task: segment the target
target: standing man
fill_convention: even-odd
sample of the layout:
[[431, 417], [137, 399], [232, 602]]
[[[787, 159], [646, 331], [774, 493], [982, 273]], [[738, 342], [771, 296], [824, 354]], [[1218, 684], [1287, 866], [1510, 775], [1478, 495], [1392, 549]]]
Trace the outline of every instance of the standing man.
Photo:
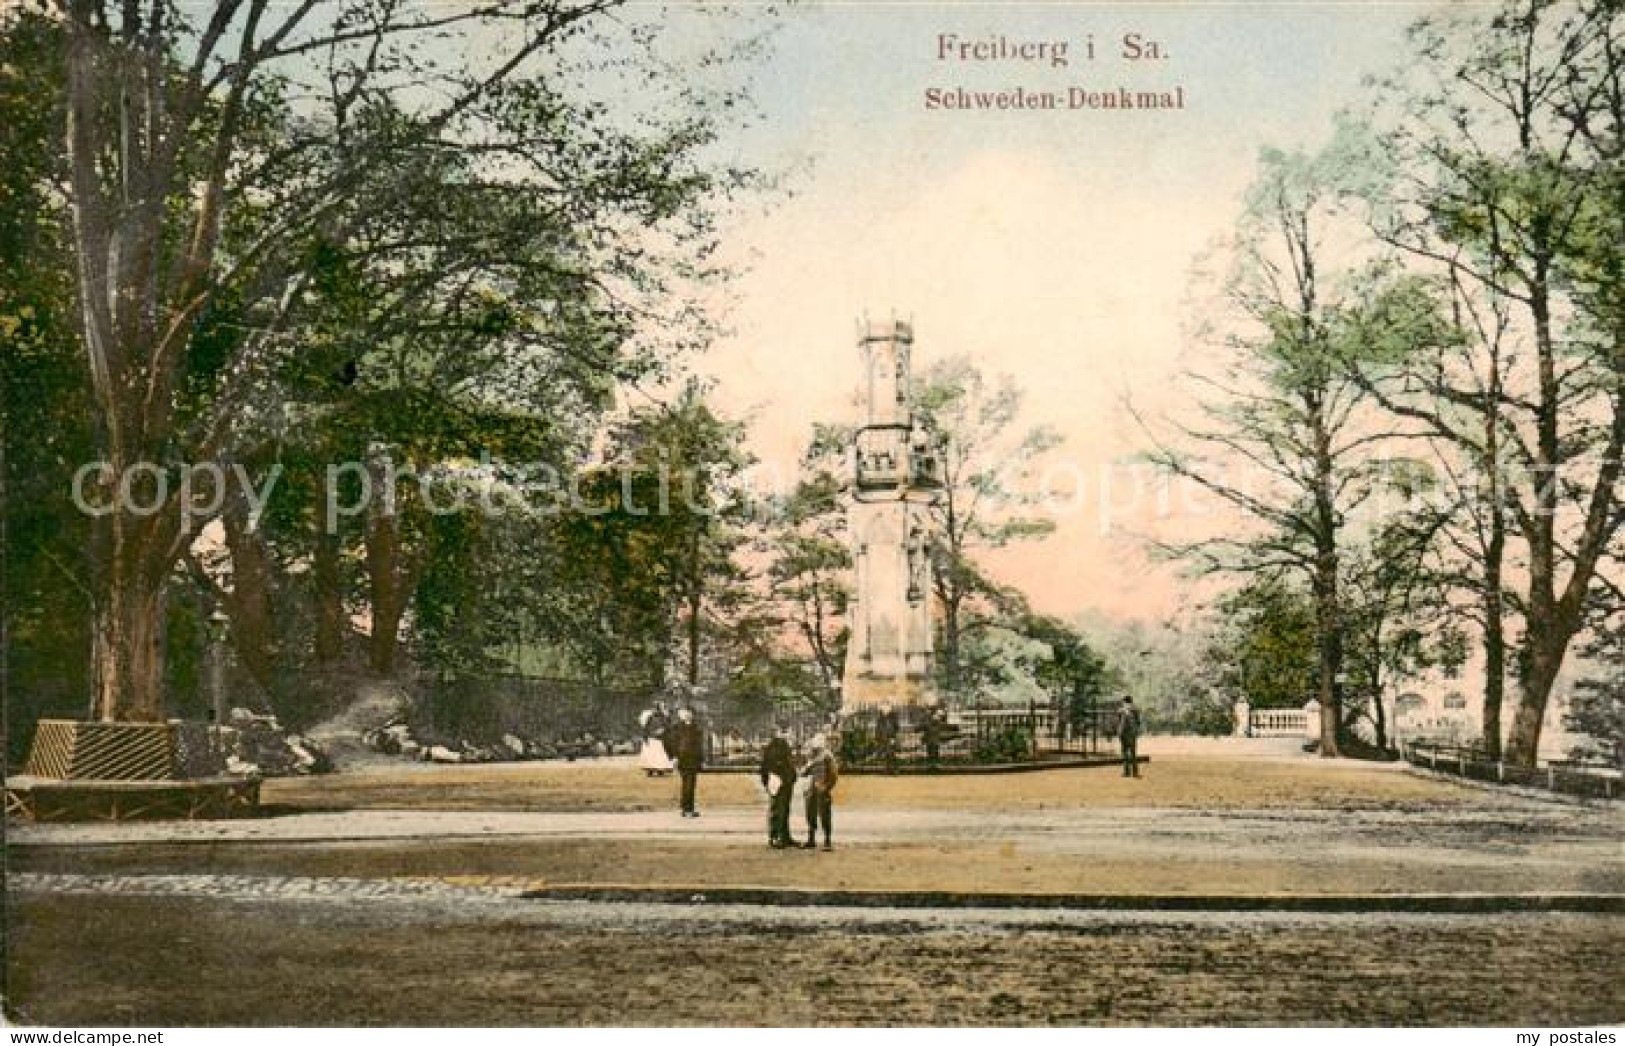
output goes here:
[[824, 839], [823, 850], [832, 850], [832, 794], [838, 778], [838, 767], [823, 735], [817, 735], [810, 741], [811, 755], [800, 774], [807, 779], [805, 806], [808, 837], [802, 848], [809, 849], [815, 848], [818, 826], [822, 825]]
[[792, 845], [789, 823], [791, 802], [796, 774], [788, 727], [781, 723], [776, 727], [774, 736], [764, 748], [760, 768], [760, 779], [770, 798], [768, 825], [769, 845], [774, 848], [785, 848]]
[[943, 711], [940, 705], [929, 708], [922, 730], [928, 768], [935, 771], [939, 766], [940, 760], [940, 748], [946, 724]]
[[1118, 734], [1123, 764], [1123, 777], [1138, 777], [1137, 742], [1140, 731], [1140, 717], [1131, 697], [1125, 697], [1121, 703], [1118, 724]]
[[889, 702], [882, 705], [876, 721], [876, 737], [879, 756], [889, 772], [895, 772], [897, 759], [897, 749], [899, 733], [899, 722], [897, 714]]
[[671, 728], [665, 746], [676, 763], [681, 782], [681, 811], [683, 817], [699, 817], [695, 801], [697, 778], [703, 763], [704, 751], [704, 740], [702, 731], [695, 721], [692, 708], [685, 706], [678, 710], [678, 720]]

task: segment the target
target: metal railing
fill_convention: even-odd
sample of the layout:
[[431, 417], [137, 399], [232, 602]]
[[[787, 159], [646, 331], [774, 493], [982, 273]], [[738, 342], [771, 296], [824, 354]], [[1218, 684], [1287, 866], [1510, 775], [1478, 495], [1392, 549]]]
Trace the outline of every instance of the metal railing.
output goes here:
[[1533, 767], [1524, 767], [1501, 760], [1490, 761], [1482, 747], [1400, 741], [1401, 755], [1412, 765], [1478, 781], [1538, 788], [1569, 795], [1610, 800], [1620, 797], [1625, 788], [1620, 771], [1611, 767], [1560, 760]]
[[[785, 724], [798, 748], [816, 734], [824, 734], [847, 766], [901, 764], [993, 764], [1025, 762], [1059, 756], [1097, 755], [1116, 751], [1118, 709], [1116, 704], [1070, 712], [1046, 706], [955, 709], [931, 731], [935, 744], [930, 744], [922, 710], [899, 709], [899, 731], [892, 745], [881, 744], [874, 711], [840, 718], [797, 695], [744, 701], [711, 694], [693, 699], [698, 721], [706, 737], [706, 763], [716, 766], [753, 765], [777, 724]], [[492, 742], [508, 733], [566, 758], [636, 750], [643, 740], [639, 714], [661, 699], [674, 710], [680, 700], [652, 688], [609, 688], [582, 681], [511, 674], [441, 682], [424, 680], [423, 724], [435, 739]]]

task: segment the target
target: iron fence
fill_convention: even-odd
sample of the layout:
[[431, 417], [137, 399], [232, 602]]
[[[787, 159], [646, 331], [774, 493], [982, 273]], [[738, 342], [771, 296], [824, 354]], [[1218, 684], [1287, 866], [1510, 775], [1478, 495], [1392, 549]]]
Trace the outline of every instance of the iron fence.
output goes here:
[[842, 717], [798, 694], [764, 695], [701, 694], [685, 699], [657, 687], [615, 688], [580, 680], [512, 674], [442, 680], [420, 679], [419, 692], [426, 696], [417, 717], [427, 733], [446, 740], [465, 739], [491, 743], [507, 734], [572, 755], [635, 751], [642, 740], [641, 713], [661, 700], [672, 710], [690, 704], [706, 736], [706, 762], [716, 766], [752, 765], [777, 725], [787, 726], [793, 743], [802, 748], [815, 734], [824, 734], [847, 766], [1016, 763], [1060, 756], [1086, 756], [1116, 750], [1117, 706], [1060, 711], [1051, 706], [952, 709], [929, 730], [923, 709], [899, 708], [899, 729], [891, 744], [884, 743], [873, 710]]
[[1401, 742], [1401, 754], [1410, 764], [1439, 772], [1485, 782], [1533, 787], [1586, 798], [1615, 799], [1622, 794], [1622, 776], [1617, 768], [1571, 761], [1551, 761], [1537, 767], [1526, 767], [1508, 763], [1503, 760], [1490, 760], [1482, 746], [1437, 744], [1422, 742]]

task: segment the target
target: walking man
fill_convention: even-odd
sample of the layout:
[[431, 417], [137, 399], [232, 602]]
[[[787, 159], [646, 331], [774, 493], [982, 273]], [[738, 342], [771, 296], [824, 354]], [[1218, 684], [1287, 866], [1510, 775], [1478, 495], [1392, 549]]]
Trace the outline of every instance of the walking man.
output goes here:
[[810, 741], [811, 755], [800, 774], [807, 779], [805, 806], [808, 837], [802, 848], [811, 849], [816, 845], [818, 829], [822, 824], [824, 851], [832, 850], [832, 794], [838, 778], [838, 767], [823, 735], [817, 735]]
[[772, 848], [785, 848], [793, 845], [789, 824], [791, 802], [796, 773], [787, 725], [779, 724], [775, 731], [775, 735], [764, 748], [760, 768], [760, 779], [769, 796], [768, 839]]
[[699, 817], [696, 807], [696, 793], [697, 777], [703, 764], [704, 748], [703, 732], [694, 720], [693, 710], [686, 706], [678, 710], [678, 720], [672, 727], [666, 742], [666, 748], [675, 761], [681, 782], [680, 802], [683, 817]]
[[1140, 717], [1131, 697], [1124, 697], [1120, 708], [1118, 724], [1118, 736], [1122, 758], [1123, 777], [1138, 777], [1137, 742], [1140, 731]]

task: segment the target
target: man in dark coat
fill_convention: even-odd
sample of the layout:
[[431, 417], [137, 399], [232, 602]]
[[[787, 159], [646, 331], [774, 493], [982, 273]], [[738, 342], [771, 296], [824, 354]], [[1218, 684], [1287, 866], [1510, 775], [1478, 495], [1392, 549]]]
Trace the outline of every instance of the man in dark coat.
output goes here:
[[769, 845], [775, 848], [786, 848], [793, 844], [789, 824], [791, 802], [796, 774], [794, 754], [790, 744], [788, 728], [781, 725], [775, 730], [775, 735], [764, 748], [760, 768], [760, 780], [770, 796], [768, 826]]
[[890, 772], [895, 772], [897, 759], [897, 749], [900, 730], [898, 716], [891, 704], [882, 705], [876, 720], [876, 738], [879, 758]]
[[940, 748], [946, 726], [945, 716], [940, 706], [929, 708], [922, 730], [922, 737], [925, 748], [928, 767], [933, 770], [937, 769], [940, 763]]
[[683, 817], [699, 817], [695, 800], [697, 780], [704, 759], [704, 738], [702, 730], [694, 720], [693, 710], [686, 706], [678, 710], [678, 721], [672, 725], [666, 740], [666, 748], [675, 761], [681, 781], [681, 811]]
[[1131, 697], [1125, 697], [1120, 707], [1118, 726], [1118, 736], [1122, 758], [1123, 777], [1138, 777], [1137, 742], [1140, 731], [1140, 717]]

